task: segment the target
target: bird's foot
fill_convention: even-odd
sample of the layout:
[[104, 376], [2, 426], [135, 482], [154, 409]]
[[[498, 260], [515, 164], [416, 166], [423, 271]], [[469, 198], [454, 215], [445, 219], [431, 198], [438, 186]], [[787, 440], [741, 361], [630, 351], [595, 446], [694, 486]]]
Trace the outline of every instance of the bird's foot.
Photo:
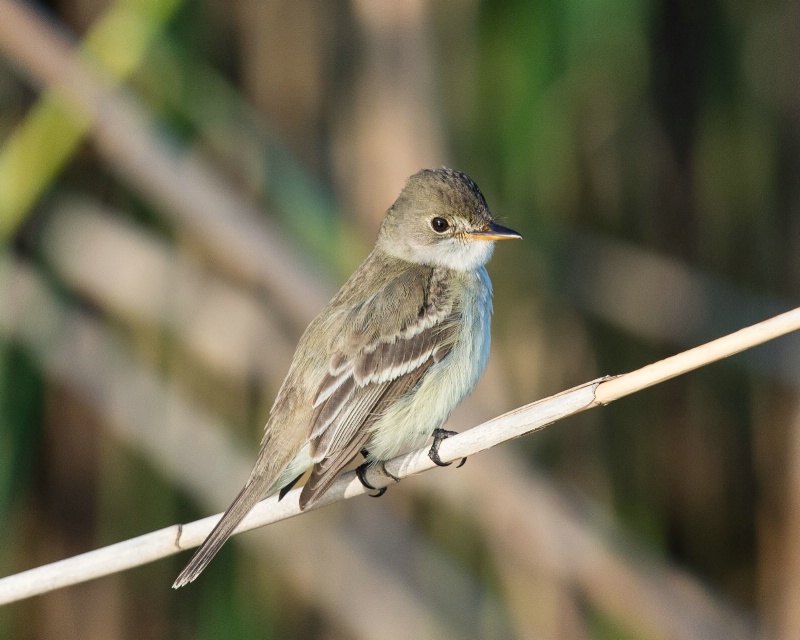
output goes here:
[[[428, 454], [430, 459], [437, 465], [443, 467], [452, 465], [452, 462], [444, 462], [440, 459], [439, 452], [439, 448], [442, 441], [452, 436], [457, 435], [457, 432], [447, 430], [440, 428], [434, 429], [433, 436], [434, 440]], [[457, 466], [458, 469], [466, 463], [466, 457], [465, 456]]]
[[[359, 480], [364, 487], [378, 492], [374, 494], [368, 494], [372, 497], [381, 497], [386, 491], [388, 487], [382, 487], [378, 489], [371, 484], [367, 479], [366, 475], [367, 471], [372, 465], [366, 462], [356, 468], [356, 473]], [[400, 482], [400, 479], [388, 472], [385, 466], [385, 463], [381, 462], [380, 465], [381, 472], [385, 475], [396, 482]], [[368, 454], [367, 450], [362, 450], [362, 454], [366, 458]]]

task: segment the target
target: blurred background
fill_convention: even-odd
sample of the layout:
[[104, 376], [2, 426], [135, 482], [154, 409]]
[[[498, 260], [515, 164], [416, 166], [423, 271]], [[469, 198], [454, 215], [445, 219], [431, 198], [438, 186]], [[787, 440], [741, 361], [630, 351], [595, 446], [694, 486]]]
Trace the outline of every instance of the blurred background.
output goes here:
[[[515, 407], [606, 374], [623, 373], [793, 307], [800, 295], [800, 5], [786, 0], [755, 2], [672, 0], [344, 0], [323, 3], [310, 0], [0, 0], [0, 575], [6, 575], [225, 509], [249, 472], [268, 412], [302, 330], [370, 249], [382, 217], [409, 175], [426, 166], [452, 165], [475, 178], [499, 220], [524, 234], [525, 241], [499, 247], [489, 268], [496, 292], [492, 358], [486, 376], [449, 425], [461, 430]], [[177, 592], [169, 588], [188, 554], [0, 608], [0, 638], [66, 638], [539, 638], [543, 639], [800, 638], [800, 342], [789, 336], [473, 457], [463, 469], [444, 469], [406, 480], [379, 500], [359, 498], [242, 536], [229, 543], [196, 583]]]

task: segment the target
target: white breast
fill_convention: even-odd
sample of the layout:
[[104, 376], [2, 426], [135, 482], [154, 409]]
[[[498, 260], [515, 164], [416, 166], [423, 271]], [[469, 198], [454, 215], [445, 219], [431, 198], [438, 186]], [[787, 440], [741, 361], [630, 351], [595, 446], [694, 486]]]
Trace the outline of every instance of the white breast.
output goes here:
[[372, 427], [373, 435], [367, 446], [370, 453], [370, 460], [387, 460], [403, 452], [422, 446], [436, 428], [441, 427], [454, 409], [471, 391], [486, 367], [490, 348], [490, 320], [492, 309], [492, 294], [491, 283], [485, 268], [480, 267], [467, 277], [462, 330], [458, 339], [449, 355], [426, 373], [415, 393], [402, 398], [387, 411]]

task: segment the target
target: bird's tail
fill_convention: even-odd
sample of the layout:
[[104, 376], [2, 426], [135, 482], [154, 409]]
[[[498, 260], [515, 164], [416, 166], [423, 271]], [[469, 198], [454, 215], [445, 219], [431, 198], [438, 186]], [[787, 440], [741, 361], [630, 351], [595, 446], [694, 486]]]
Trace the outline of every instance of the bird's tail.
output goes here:
[[217, 553], [239, 524], [266, 492], [268, 488], [262, 476], [251, 479], [240, 492], [206, 539], [192, 557], [190, 561], [177, 578], [173, 585], [175, 589], [179, 588], [195, 580]]

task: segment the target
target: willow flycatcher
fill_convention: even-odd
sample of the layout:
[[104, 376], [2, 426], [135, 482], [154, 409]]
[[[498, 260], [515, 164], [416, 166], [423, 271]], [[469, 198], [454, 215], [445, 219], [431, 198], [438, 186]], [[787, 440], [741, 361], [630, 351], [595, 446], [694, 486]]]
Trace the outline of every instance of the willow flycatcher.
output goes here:
[[440, 429], [456, 405], [470, 392], [484, 370], [489, 356], [492, 286], [484, 266], [491, 257], [495, 241], [522, 237], [517, 233], [496, 223], [478, 186], [467, 175], [447, 168], [423, 170], [411, 176], [382, 223], [374, 249], [302, 335], [286, 378], [273, 405], [256, 463], [247, 483], [176, 580], [175, 589], [196, 579], [251, 508], [265, 496], [286, 491], [310, 468], [311, 473], [299, 497], [300, 509], [307, 509], [321, 497], [344, 468], [363, 451], [368, 464], [377, 464], [420, 446], [433, 435], [435, 440], [429, 455], [439, 465], [438, 444], [449, 433]]

